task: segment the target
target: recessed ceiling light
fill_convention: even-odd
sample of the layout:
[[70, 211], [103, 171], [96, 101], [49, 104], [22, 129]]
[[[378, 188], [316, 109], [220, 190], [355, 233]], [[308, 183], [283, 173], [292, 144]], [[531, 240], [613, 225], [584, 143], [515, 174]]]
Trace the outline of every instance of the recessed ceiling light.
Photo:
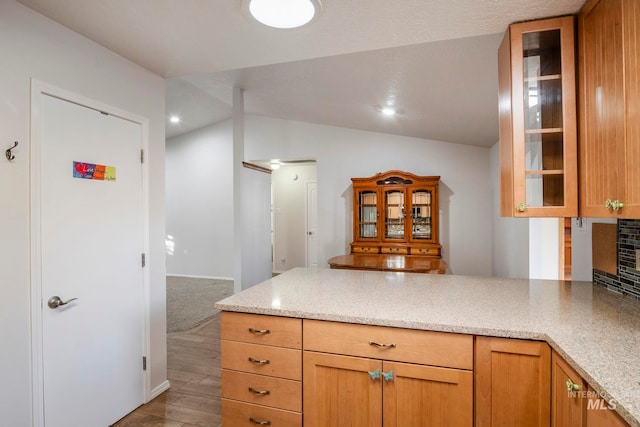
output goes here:
[[170, 117], [170, 122], [173, 123], [178, 123], [182, 120], [179, 117], [174, 115]]
[[381, 109], [381, 113], [386, 116], [392, 116], [396, 114], [396, 110], [394, 108], [390, 107], [384, 107]]
[[249, 3], [249, 11], [254, 18], [265, 25], [276, 28], [285, 29], [300, 27], [308, 23], [318, 14], [320, 7], [319, 0], [247, 0]]

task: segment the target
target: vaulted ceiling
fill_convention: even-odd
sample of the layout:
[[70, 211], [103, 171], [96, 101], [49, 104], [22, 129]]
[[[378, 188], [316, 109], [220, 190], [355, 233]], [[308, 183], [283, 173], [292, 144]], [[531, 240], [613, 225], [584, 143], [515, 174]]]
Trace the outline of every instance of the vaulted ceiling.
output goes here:
[[[289, 30], [272, 29], [257, 23], [244, 11], [242, 0], [18, 0], [35, 10], [167, 79], [167, 114], [179, 114], [183, 120], [177, 126], [167, 122], [167, 138], [231, 117], [231, 90], [235, 86], [245, 89], [245, 111], [249, 113], [322, 124], [489, 147], [498, 140], [497, 107], [497, 47], [509, 23], [577, 12], [585, 0], [323, 0], [320, 17], [307, 27]], [[393, 117], [383, 117], [378, 110], [388, 102], [393, 102], [399, 113]]]

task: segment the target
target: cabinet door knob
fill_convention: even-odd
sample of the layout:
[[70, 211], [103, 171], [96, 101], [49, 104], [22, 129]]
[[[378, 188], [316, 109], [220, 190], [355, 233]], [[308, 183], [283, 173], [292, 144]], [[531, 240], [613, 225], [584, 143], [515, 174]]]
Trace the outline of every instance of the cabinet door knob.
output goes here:
[[519, 212], [524, 212], [526, 208], [526, 207], [525, 203], [520, 202], [516, 207], [516, 210]]
[[393, 371], [392, 370], [387, 373], [382, 372], [383, 379], [387, 382], [392, 381], [394, 377]]
[[573, 392], [578, 391], [582, 388], [581, 387], [579, 384], [573, 383], [571, 379], [568, 379], [566, 382], [568, 392]]
[[608, 199], [605, 202], [605, 208], [610, 209], [614, 209], [612, 210], [617, 211], [624, 207], [624, 204], [618, 200], [610, 201], [612, 200]]
[[376, 380], [379, 379], [380, 375], [380, 373], [379, 369], [376, 369], [376, 370], [372, 372], [373, 371], [367, 371], [372, 380]]

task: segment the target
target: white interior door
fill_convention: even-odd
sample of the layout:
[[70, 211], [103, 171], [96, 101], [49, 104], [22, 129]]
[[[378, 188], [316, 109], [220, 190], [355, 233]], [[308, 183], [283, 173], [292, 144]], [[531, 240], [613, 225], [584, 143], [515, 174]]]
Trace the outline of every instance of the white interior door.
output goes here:
[[[50, 96], [42, 94], [39, 119], [40, 163], [40, 276], [42, 295], [42, 336], [44, 423], [46, 427], [104, 427], [113, 423], [143, 403], [143, 274], [141, 260], [143, 250], [142, 171], [140, 152], [142, 145], [142, 125]], [[110, 171], [104, 180], [73, 177], [83, 166], [74, 167], [74, 161], [98, 165], [115, 167], [115, 180], [109, 180]], [[63, 302], [78, 299], [53, 309], [48, 306], [48, 300], [57, 295]], [[90, 167], [85, 169], [85, 176], [89, 175]]]
[[307, 237], [306, 241], [307, 251], [307, 267], [318, 267], [317, 242], [317, 182], [309, 182], [307, 185]]

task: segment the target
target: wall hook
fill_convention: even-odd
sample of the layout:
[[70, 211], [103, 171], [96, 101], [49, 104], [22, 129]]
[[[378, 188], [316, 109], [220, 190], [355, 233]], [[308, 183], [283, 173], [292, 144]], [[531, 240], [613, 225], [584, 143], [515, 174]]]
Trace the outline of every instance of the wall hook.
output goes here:
[[7, 160], [11, 161], [15, 159], [15, 157], [12, 153], [12, 150], [18, 146], [18, 142], [16, 140], [14, 143], [14, 146], [6, 150], [5, 153]]

